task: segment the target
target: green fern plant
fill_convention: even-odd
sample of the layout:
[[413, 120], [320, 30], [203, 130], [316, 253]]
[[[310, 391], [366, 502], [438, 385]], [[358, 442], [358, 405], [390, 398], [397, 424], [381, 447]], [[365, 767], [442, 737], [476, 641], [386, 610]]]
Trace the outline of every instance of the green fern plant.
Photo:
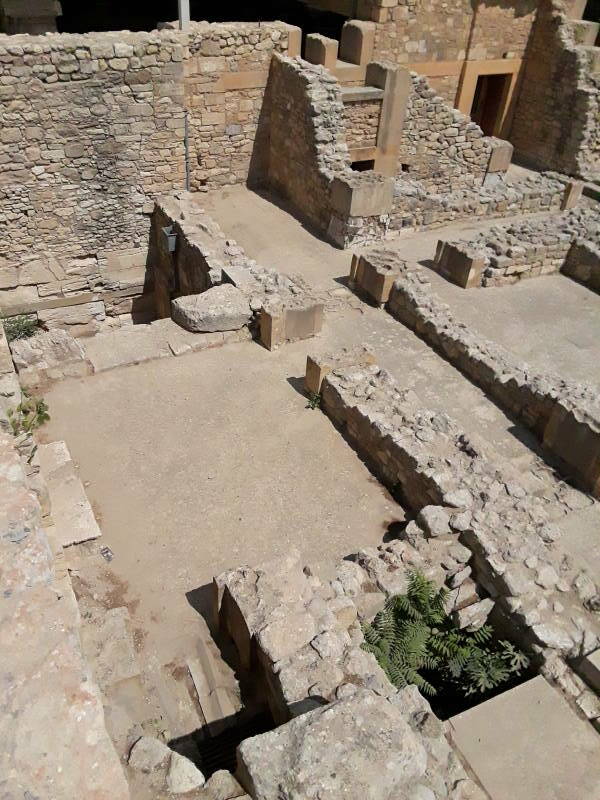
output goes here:
[[363, 624], [364, 643], [363, 648], [374, 655], [392, 683], [399, 689], [414, 683], [425, 695], [434, 696], [446, 687], [455, 689], [465, 697], [474, 694], [482, 694], [504, 683], [527, 667], [529, 663], [528, 657], [508, 641], [495, 639], [493, 629], [486, 625], [473, 632], [457, 629], [445, 610], [448, 589], [439, 589], [419, 571], [409, 572], [409, 582], [406, 594], [393, 596], [388, 599], [383, 610], [377, 614], [372, 624]]

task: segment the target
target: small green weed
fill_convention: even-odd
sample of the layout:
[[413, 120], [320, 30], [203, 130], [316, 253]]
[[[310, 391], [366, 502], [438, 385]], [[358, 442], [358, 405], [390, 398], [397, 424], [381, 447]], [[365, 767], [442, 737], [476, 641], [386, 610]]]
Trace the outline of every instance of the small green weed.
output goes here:
[[309, 409], [315, 409], [320, 407], [321, 401], [321, 394], [313, 392], [308, 393], [308, 398], [306, 408]]
[[36, 318], [25, 315], [17, 316], [3, 319], [2, 322], [8, 343], [20, 339], [28, 338], [36, 334], [39, 330]]
[[22, 401], [14, 408], [8, 410], [7, 414], [10, 427], [14, 436], [19, 436], [23, 434], [28, 434], [40, 427], [50, 419], [46, 402], [40, 398], [31, 397], [23, 392]]

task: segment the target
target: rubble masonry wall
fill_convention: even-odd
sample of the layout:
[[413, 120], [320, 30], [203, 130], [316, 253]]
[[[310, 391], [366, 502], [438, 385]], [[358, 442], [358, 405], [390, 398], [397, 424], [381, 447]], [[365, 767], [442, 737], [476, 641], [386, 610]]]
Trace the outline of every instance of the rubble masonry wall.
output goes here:
[[542, 0], [528, 50], [521, 90], [516, 108], [510, 136], [517, 153], [539, 166], [590, 179], [599, 174], [600, 166], [600, 75], [594, 75], [584, 48], [576, 46], [561, 3], [551, 0]]

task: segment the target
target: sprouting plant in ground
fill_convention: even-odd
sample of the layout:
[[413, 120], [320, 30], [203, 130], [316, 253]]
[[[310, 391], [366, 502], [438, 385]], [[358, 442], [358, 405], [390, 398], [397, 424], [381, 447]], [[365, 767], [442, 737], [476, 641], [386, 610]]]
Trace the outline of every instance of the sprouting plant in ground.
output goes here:
[[306, 408], [311, 409], [315, 409], [320, 407], [321, 397], [320, 393], [310, 392], [308, 395], [307, 405]]
[[19, 436], [22, 434], [28, 434], [42, 425], [50, 419], [48, 412], [48, 407], [43, 399], [29, 396], [26, 392], [23, 392], [21, 402], [14, 408], [8, 410], [7, 414], [10, 427], [14, 436]]
[[414, 683], [425, 695], [433, 696], [445, 689], [456, 690], [463, 696], [484, 693], [504, 683], [530, 665], [527, 656], [508, 641], [495, 639], [493, 628], [486, 625], [472, 632], [458, 629], [444, 609], [448, 591], [444, 588], [439, 589], [419, 571], [410, 572], [407, 593], [390, 597], [382, 611], [377, 614], [372, 624], [364, 623], [363, 630], [365, 640], [363, 647], [374, 655], [392, 683], [399, 689]]
[[28, 338], [36, 334], [39, 330], [37, 320], [33, 317], [25, 315], [21, 315], [1, 320], [3, 325], [7, 340], [10, 342], [20, 339]]

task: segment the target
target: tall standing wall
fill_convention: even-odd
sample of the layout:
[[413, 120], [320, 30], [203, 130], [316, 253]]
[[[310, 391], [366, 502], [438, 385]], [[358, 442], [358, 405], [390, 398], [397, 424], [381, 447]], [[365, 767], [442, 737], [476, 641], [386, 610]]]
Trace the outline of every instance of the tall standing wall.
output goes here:
[[600, 75], [594, 75], [583, 48], [575, 46], [562, 6], [552, 0], [542, 0], [528, 50], [524, 76], [510, 136], [517, 152], [537, 166], [591, 179], [600, 174]]

